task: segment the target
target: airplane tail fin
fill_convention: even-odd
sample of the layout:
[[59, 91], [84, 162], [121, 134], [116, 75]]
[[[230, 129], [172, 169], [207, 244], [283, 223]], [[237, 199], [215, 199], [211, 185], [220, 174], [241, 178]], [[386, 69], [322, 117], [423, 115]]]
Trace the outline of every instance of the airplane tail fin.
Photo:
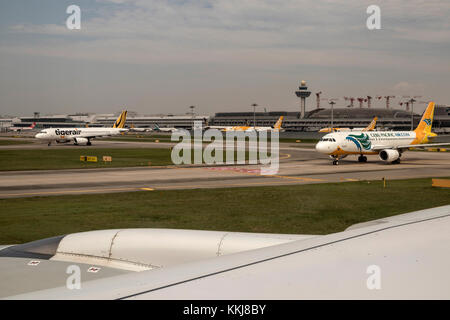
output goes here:
[[427, 107], [417, 127], [414, 131], [417, 133], [418, 132], [431, 132], [431, 130], [433, 119], [434, 114], [435, 104], [434, 102], [430, 102]]
[[275, 122], [274, 129], [279, 130], [280, 130], [282, 126], [282, 122], [284, 118], [284, 116], [280, 116], [280, 117], [276, 123]]
[[376, 123], [378, 119], [378, 117], [374, 117], [374, 118], [370, 124], [365, 128], [361, 131], [373, 131], [375, 129]]
[[125, 123], [127, 114], [127, 112], [125, 109], [120, 115], [115, 122], [113, 126], [113, 128], [124, 128]]
[[431, 139], [437, 136], [435, 133], [431, 132], [431, 131], [433, 120], [435, 106], [435, 102], [430, 102], [427, 107], [423, 114], [423, 115], [417, 127], [414, 131], [416, 134], [416, 138], [413, 144], [427, 143]]
[[341, 131], [341, 128], [332, 128], [326, 127], [328, 128], [323, 128], [318, 131], [318, 132], [323, 133], [327, 133]]
[[36, 122], [33, 122], [31, 126], [30, 127], [31, 129], [35, 128], [36, 124]]

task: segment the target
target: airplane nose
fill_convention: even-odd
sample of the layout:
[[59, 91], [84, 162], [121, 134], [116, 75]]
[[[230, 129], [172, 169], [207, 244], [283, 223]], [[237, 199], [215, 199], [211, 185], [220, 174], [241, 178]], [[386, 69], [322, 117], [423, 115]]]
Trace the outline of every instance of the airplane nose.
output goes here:
[[42, 137], [44, 135], [41, 133], [39, 133], [35, 135], [35, 138], [39, 138], [38, 139]]
[[321, 153], [326, 153], [327, 149], [325, 145], [323, 144], [325, 143], [319, 142], [318, 142], [315, 147], [316, 150]]

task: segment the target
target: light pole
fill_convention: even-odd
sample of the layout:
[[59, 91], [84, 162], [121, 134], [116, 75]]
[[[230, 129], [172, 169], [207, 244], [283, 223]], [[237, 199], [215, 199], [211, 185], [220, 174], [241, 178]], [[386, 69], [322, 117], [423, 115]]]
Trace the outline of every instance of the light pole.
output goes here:
[[413, 131], [414, 127], [414, 118], [413, 107], [413, 103], [417, 101], [413, 98], [408, 101], [411, 103], [411, 131]]
[[333, 109], [334, 105], [335, 104], [337, 103], [332, 100], [328, 103], [331, 105], [331, 132], [334, 132], [334, 107]]
[[256, 113], [255, 115], [256, 111], [256, 107], [258, 107], [258, 106], [255, 102], [253, 105], [252, 103], [254, 114], [254, 116], [253, 119], [254, 117], [253, 121], [254, 119], [253, 124], [254, 130], [256, 130]]

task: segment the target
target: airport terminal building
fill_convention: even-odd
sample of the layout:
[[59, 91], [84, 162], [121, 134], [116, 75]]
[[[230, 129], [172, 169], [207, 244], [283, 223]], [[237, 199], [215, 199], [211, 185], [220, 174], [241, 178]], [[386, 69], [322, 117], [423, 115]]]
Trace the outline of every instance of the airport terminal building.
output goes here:
[[[145, 116], [132, 112], [128, 113], [126, 126], [141, 128], [168, 127], [191, 129], [196, 121], [201, 121], [203, 125], [230, 126], [254, 125], [253, 121], [255, 117], [255, 126], [273, 126], [280, 116], [284, 116], [283, 127], [287, 132], [315, 132], [331, 125], [331, 109], [320, 108], [306, 112], [305, 117], [301, 118], [301, 112], [277, 111], [259, 112], [219, 112], [212, 117], [208, 115], [195, 115], [191, 114], [179, 115], [165, 115]], [[333, 113], [333, 119], [334, 127], [358, 128], [367, 126], [376, 115], [378, 117], [377, 128], [387, 130], [411, 130], [411, 125], [415, 128], [420, 120], [421, 114], [414, 114], [413, 119], [409, 111], [396, 109], [374, 108], [334, 108]], [[34, 117], [23, 117], [14, 121], [8, 120], [8, 126], [21, 127], [28, 127], [35, 121], [37, 128], [74, 127], [95, 127], [112, 126], [121, 112], [108, 114], [84, 114], [41, 116], [36, 113]], [[433, 126], [435, 133], [450, 133], [450, 106], [436, 105]]]
[[[333, 111], [333, 119], [334, 127], [358, 128], [367, 126], [376, 115], [379, 118], [377, 122], [377, 128], [389, 130], [411, 130], [411, 113], [407, 111], [395, 109], [373, 108], [335, 108]], [[277, 112], [255, 113], [256, 122], [255, 126], [272, 126], [280, 116], [284, 116], [283, 127], [287, 131], [317, 131], [322, 128], [331, 126], [331, 109], [320, 108], [307, 112], [304, 119], [301, 118], [300, 112], [289, 112], [281, 111]], [[228, 112], [226, 113], [216, 113], [212, 120], [211, 124], [219, 126], [234, 126], [249, 125], [253, 126], [253, 112]], [[437, 131], [450, 132], [450, 107], [446, 106], [437, 106], [435, 111], [433, 128]], [[413, 121], [413, 126], [416, 127], [422, 115], [414, 114]]]

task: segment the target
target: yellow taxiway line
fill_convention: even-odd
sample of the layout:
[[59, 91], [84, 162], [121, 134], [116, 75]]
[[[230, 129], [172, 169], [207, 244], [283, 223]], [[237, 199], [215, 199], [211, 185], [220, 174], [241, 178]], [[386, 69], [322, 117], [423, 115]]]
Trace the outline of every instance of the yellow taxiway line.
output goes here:
[[37, 195], [50, 195], [63, 194], [84, 193], [95, 192], [116, 191], [128, 191], [135, 190], [152, 191], [155, 189], [151, 188], [147, 188], [131, 187], [129, 188], [112, 188], [98, 189], [76, 190], [72, 190], [50, 191], [38, 192], [20, 193], [4, 194], [0, 196], [16, 196]]

